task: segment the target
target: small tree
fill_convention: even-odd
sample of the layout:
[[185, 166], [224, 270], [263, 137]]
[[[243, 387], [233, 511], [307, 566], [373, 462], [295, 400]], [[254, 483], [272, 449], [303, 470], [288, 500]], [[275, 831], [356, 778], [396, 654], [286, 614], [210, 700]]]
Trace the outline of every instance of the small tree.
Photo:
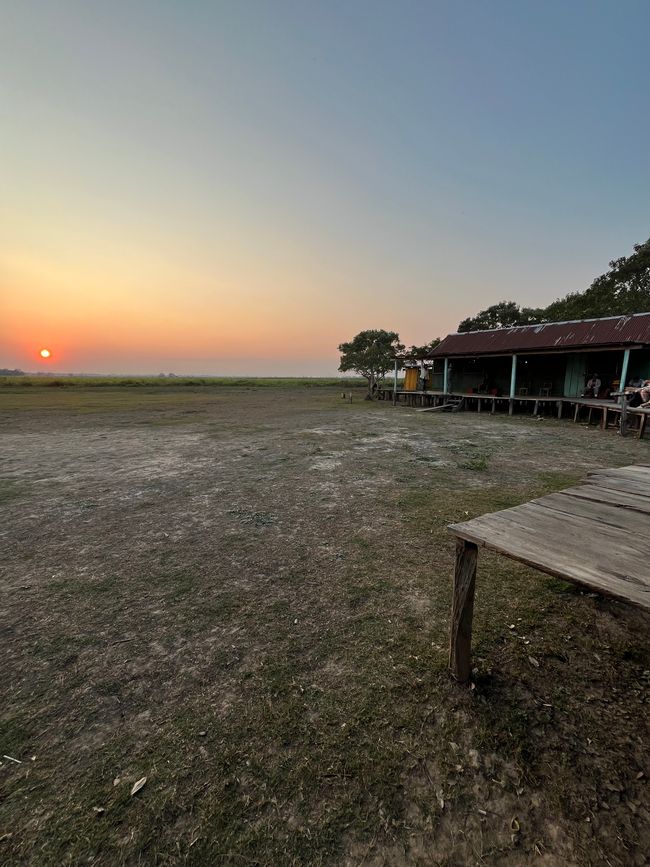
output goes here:
[[341, 353], [341, 361], [339, 367], [340, 372], [355, 371], [368, 380], [368, 399], [372, 399], [378, 382], [394, 365], [396, 356], [404, 350], [404, 346], [399, 341], [399, 335], [395, 332], [390, 332], [383, 330], [367, 330], [359, 333], [349, 342], [340, 344], [338, 348]]

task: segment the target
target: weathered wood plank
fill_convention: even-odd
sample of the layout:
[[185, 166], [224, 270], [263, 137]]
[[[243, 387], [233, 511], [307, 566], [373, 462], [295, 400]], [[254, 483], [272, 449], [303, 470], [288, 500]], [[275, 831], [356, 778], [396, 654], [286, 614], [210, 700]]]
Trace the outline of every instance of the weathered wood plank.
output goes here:
[[648, 484], [640, 479], [632, 479], [619, 476], [593, 476], [586, 480], [587, 484], [592, 484], [596, 486], [608, 489], [617, 490], [642, 496], [647, 496]]
[[471, 641], [475, 583], [477, 564], [477, 545], [460, 538], [456, 542], [456, 557], [451, 620], [449, 664], [452, 675], [463, 684], [469, 680], [471, 671]]
[[561, 493], [566, 496], [616, 505], [623, 509], [632, 509], [650, 515], [650, 497], [645, 497], [641, 495], [628, 493], [613, 489], [605, 488], [598, 485], [583, 485], [572, 488], [564, 489]]
[[591, 519], [557, 513], [532, 502], [507, 510], [483, 516], [462, 524], [452, 525], [449, 529], [463, 539], [499, 552], [553, 575], [570, 580], [646, 608], [650, 608], [650, 563], [646, 555], [646, 537], [626, 536], [620, 529], [601, 524]]
[[650, 610], [650, 557], [646, 556], [650, 509], [650, 463], [636, 466], [594, 471], [583, 485], [570, 488], [515, 507], [449, 526], [450, 531], [456, 534], [456, 561], [450, 642], [450, 669], [459, 682], [467, 682], [471, 670], [471, 636], [478, 546], [498, 552], [539, 570]]
[[[601, 470], [595, 470], [588, 473], [587, 478], [588, 481], [594, 478], [602, 478], [607, 477], [631, 479], [636, 481], [640, 480], [646, 484], [650, 483], [650, 468], [642, 465], [637, 465], [639, 466], [612, 468]], [[647, 495], [650, 496], [650, 488], [648, 488]]]
[[[647, 516], [647, 512], [625, 510], [617, 503], [606, 503], [602, 501], [583, 500], [573, 497], [562, 492], [558, 492], [530, 502], [544, 509], [570, 517], [580, 517], [623, 531], [623, 534], [628, 533], [638, 534], [644, 536], [650, 531], [650, 522]], [[648, 498], [648, 506], [650, 509], [650, 498]]]

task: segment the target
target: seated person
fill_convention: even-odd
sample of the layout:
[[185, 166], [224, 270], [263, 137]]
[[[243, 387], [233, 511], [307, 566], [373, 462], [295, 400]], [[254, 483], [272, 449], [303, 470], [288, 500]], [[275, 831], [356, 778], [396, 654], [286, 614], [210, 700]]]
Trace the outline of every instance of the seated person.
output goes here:
[[593, 373], [590, 377], [587, 383], [584, 391], [582, 396], [589, 397], [598, 397], [599, 392], [601, 387], [601, 381], [597, 373]]
[[650, 380], [645, 380], [643, 386], [639, 389], [639, 393], [641, 398], [641, 406], [646, 407], [650, 404]]
[[650, 406], [650, 380], [643, 380], [641, 387], [635, 389], [633, 392], [628, 404], [631, 408], [639, 407], [640, 406], [645, 408]]

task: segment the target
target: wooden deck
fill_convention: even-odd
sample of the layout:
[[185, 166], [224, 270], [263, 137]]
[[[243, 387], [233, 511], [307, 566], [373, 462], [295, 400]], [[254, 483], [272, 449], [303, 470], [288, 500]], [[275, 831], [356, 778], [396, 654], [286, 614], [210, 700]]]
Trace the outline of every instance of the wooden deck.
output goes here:
[[650, 556], [649, 552], [650, 504], [650, 463], [615, 469], [600, 470], [590, 473], [585, 483], [532, 501], [516, 507], [485, 515], [466, 522], [450, 525], [449, 530], [457, 536], [457, 551], [450, 646], [450, 669], [458, 681], [466, 682], [470, 675], [471, 626], [478, 547], [488, 548], [544, 572], [650, 610]]
[[[495, 414], [498, 407], [506, 408], [511, 416], [517, 407], [529, 408], [533, 416], [551, 407], [559, 419], [563, 417], [565, 407], [573, 408], [573, 421], [590, 424], [594, 423], [604, 430], [610, 427], [618, 427], [621, 414], [621, 405], [612, 400], [552, 395], [527, 395], [518, 394], [512, 399], [508, 396], [479, 393], [403, 390], [399, 389], [394, 393], [392, 388], [384, 387], [379, 390], [378, 396], [380, 400], [389, 400], [415, 408], [440, 408], [450, 399], [462, 402], [462, 409], [474, 409], [478, 412], [485, 411]], [[623, 427], [627, 433], [629, 422], [635, 423], [637, 438], [643, 438], [650, 413], [650, 408], [626, 408], [627, 424]]]

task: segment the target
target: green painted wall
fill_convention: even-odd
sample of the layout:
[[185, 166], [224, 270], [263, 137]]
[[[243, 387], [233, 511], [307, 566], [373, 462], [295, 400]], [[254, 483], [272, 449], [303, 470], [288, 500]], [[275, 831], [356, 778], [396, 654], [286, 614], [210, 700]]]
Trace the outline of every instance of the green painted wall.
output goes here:
[[566, 365], [563, 396], [569, 397], [582, 395], [584, 389], [587, 360], [584, 353], [570, 354], [566, 358]]

